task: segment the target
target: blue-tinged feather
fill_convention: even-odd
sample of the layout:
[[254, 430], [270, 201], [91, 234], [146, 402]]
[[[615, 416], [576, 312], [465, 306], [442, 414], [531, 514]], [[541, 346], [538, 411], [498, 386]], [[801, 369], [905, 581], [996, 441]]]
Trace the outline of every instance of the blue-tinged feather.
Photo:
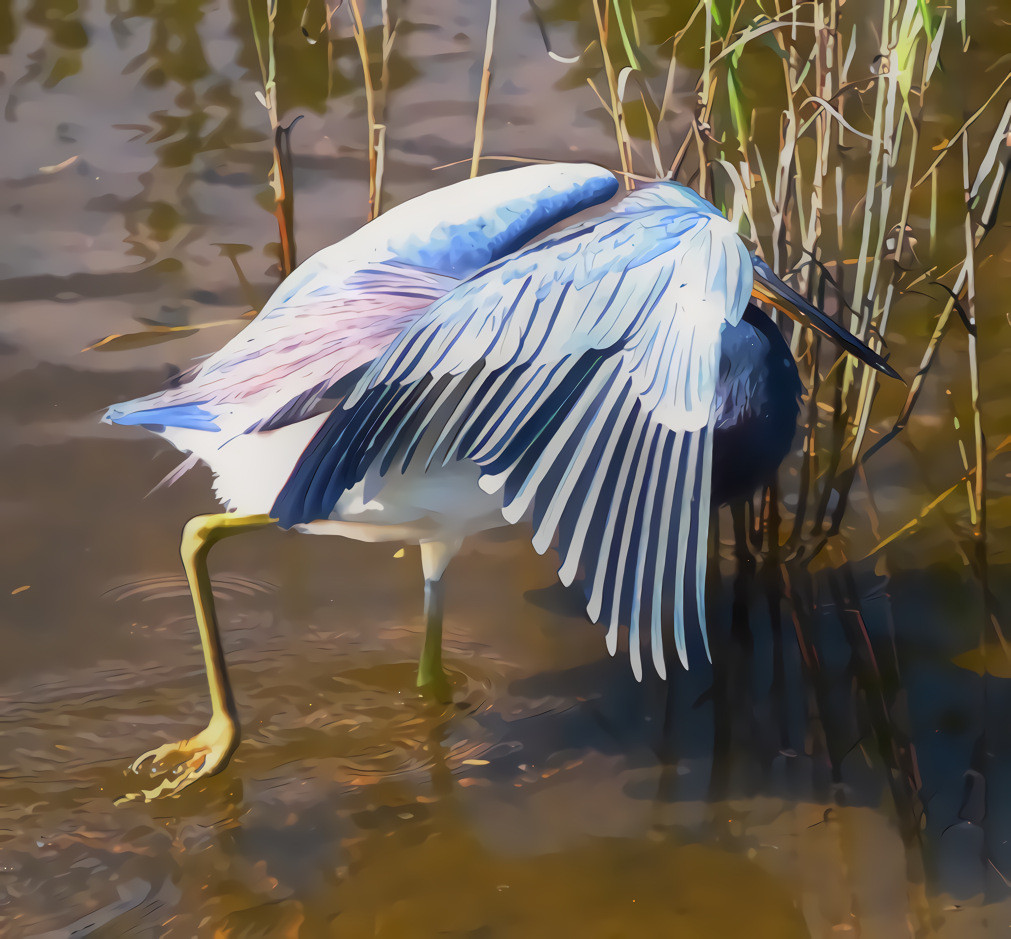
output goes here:
[[135, 410], [130, 407], [133, 402], [110, 407], [104, 416], [107, 422], [125, 426], [132, 425], [179, 428], [215, 432], [220, 430], [215, 421], [215, 415], [201, 406], [206, 402], [156, 407], [140, 407]]
[[552, 186], [499, 205], [483, 226], [482, 237], [475, 238], [474, 224], [435, 225], [430, 232], [411, 234], [399, 240], [391, 240], [391, 249], [406, 264], [452, 276], [463, 276], [513, 252], [560, 221], [588, 208], [606, 201], [616, 194], [619, 184], [613, 176], [602, 174], [583, 181], [578, 187], [559, 189]]

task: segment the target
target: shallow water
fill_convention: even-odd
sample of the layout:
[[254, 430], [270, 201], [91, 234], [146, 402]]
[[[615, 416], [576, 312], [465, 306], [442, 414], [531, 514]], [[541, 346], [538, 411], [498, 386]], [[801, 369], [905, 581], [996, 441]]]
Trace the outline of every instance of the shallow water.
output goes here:
[[[535, 556], [522, 532], [474, 539], [448, 574], [446, 658], [455, 685], [452, 705], [432, 704], [412, 690], [422, 631], [419, 551], [265, 532], [218, 547], [211, 563], [245, 739], [224, 773], [167, 801], [113, 804], [137, 785], [123, 770], [139, 752], [199, 729], [208, 711], [199, 647], [177, 557], [177, 534], [188, 516], [214, 509], [205, 470], [148, 494], [179, 458], [155, 438], [96, 423], [100, 407], [152, 390], [175, 369], [219, 346], [276, 285], [275, 223], [265, 207], [270, 154], [245, 4], [166, 0], [145, 3], [57, 1], [0, 7], [0, 89], [5, 117], [0, 244], [0, 498], [4, 654], [0, 663], [0, 931], [9, 936], [625, 936], [640, 932], [688, 937], [999, 936], [1011, 929], [1011, 668], [979, 675], [980, 590], [942, 523], [896, 545], [876, 560], [796, 578], [790, 589], [812, 616], [770, 620], [762, 570], [735, 575], [728, 564], [712, 591], [715, 664], [639, 685], [555, 580], [551, 558]], [[411, 0], [396, 42], [387, 112], [386, 204], [464, 176], [467, 167], [431, 168], [469, 157], [484, 35], [484, 5]], [[328, 82], [325, 42], [309, 47], [296, 31], [301, 8], [284, 10], [278, 31], [281, 110], [303, 116], [293, 133], [298, 251], [302, 258], [356, 228], [367, 210], [367, 162], [359, 65], [343, 9]], [[547, 57], [534, 19], [502, 3], [485, 152], [614, 162], [611, 129], [582, 79]], [[989, 430], [996, 444], [1007, 432], [1007, 212], [989, 241], [979, 289]], [[934, 496], [899, 446], [871, 469], [881, 533], [893, 531]], [[1008, 462], [993, 460], [992, 587], [1006, 609], [1011, 581], [1000, 513], [1008, 514]], [[940, 389], [964, 379], [957, 341], [909, 434], [928, 450], [933, 430], [951, 422]], [[543, 4], [555, 51], [569, 56], [587, 42], [573, 3]], [[221, 321], [227, 325], [80, 351], [108, 334]], [[641, 5], [657, 42], [684, 21], [683, 5]], [[994, 33], [978, 40], [980, 62], [992, 63], [1009, 32], [995, 5]], [[927, 336], [891, 346], [899, 371], [911, 374]], [[901, 392], [885, 390], [876, 411], [883, 427]]]

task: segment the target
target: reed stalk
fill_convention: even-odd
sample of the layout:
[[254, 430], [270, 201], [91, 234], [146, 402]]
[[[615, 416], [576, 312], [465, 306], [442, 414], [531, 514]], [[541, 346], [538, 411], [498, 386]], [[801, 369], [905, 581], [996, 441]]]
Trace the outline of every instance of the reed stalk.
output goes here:
[[605, 106], [611, 118], [618, 147], [619, 157], [626, 187], [630, 185], [630, 174], [633, 170], [631, 142], [625, 118], [623, 103], [618, 88], [618, 78], [609, 52], [608, 43], [609, 30], [608, 17], [610, 6], [610, 0], [603, 0], [604, 8], [600, 8], [602, 0], [592, 0], [593, 9], [597, 28], [598, 39], [604, 66], [610, 100], [609, 108]]
[[369, 202], [367, 221], [376, 218], [382, 211], [382, 190], [385, 161], [386, 126], [384, 122], [385, 100], [389, 85], [389, 60], [396, 33], [396, 24], [391, 21], [387, 0], [382, 2], [382, 35], [380, 55], [380, 76], [378, 87], [373, 78], [370, 49], [365, 25], [358, 0], [349, 0], [354, 38], [362, 69], [368, 133], [369, 185]]
[[492, 75], [492, 62], [493, 56], [498, 7], [497, 0], [490, 0], [488, 22], [487, 26], [482, 75], [475, 126], [474, 141], [470, 169], [470, 177], [474, 179], [478, 175], [483, 147], [485, 119]]
[[[972, 226], [972, 251], [978, 250], [985, 236], [995, 224], [1009, 169], [1009, 150], [1006, 140], [1011, 131], [1011, 104], [1009, 102], [991, 139], [987, 154], [976, 175], [976, 180], [968, 196], [973, 205], [982, 204], [979, 220], [975, 223], [966, 222]], [[905, 429], [920, 398], [927, 378], [935, 362], [942, 341], [952, 323], [952, 314], [958, 310], [967, 287], [968, 271], [963, 263], [940, 311], [917, 371], [910, 384], [905, 401], [890, 430], [872, 447], [863, 454], [860, 462], [865, 462]], [[983, 186], [989, 180], [984, 199]]]
[[275, 39], [275, 27], [277, 12], [277, 0], [266, 0], [266, 36], [262, 36], [259, 20], [252, 0], [248, 0], [248, 9], [264, 92], [257, 94], [258, 99], [267, 111], [272, 137], [272, 164], [268, 179], [274, 200], [274, 213], [277, 220], [280, 244], [280, 266], [282, 279], [293, 271], [297, 263], [297, 256], [294, 231], [294, 199], [293, 174], [290, 133], [298, 118], [287, 126], [282, 125], [279, 117], [277, 97]]

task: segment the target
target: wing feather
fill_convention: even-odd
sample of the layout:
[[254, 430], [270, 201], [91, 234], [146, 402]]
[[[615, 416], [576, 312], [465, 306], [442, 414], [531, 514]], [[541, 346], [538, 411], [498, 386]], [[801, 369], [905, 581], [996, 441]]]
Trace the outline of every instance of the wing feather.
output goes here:
[[[649, 462], [648, 486], [642, 502], [642, 513], [638, 523], [639, 533], [638, 543], [632, 557], [634, 572], [631, 590], [631, 609], [628, 620], [630, 633], [629, 642], [633, 671], [640, 677], [642, 672], [639, 633], [646, 569], [650, 561], [651, 543], [650, 537], [652, 533], [656, 516], [655, 503], [658, 486], [663, 468], [663, 454], [666, 447], [668, 434], [658, 425], [654, 425]], [[656, 573], [654, 567], [652, 583]]]
[[[532, 545], [539, 554], [545, 554], [557, 532], [562, 530], [562, 518], [582, 479], [585, 462], [582, 458], [582, 448], [570, 445], [567, 453], [559, 462], [564, 464], [561, 468], [559, 483], [549, 491], [549, 499], [540, 514], [534, 520], [535, 530]], [[609, 383], [600, 396], [588, 405], [584, 413], [589, 419], [585, 427], [581, 429], [581, 438], [594, 443], [603, 438], [609, 419], [614, 419], [612, 409], [623, 392], [619, 384], [615, 383], [612, 375]]]
[[[672, 511], [676, 494], [676, 486], [670, 483], [681, 477], [681, 470], [685, 436], [674, 434], [672, 438], [671, 451], [667, 463], [668, 475], [663, 494], [656, 542], [657, 546], [656, 571], [661, 572], [667, 569], [668, 558], [676, 555], [678, 548], [677, 540], [671, 538]], [[664, 582], [660, 576], [654, 578], [652, 598], [651, 623], [651, 641], [655, 667], [662, 678], [666, 673], [663, 655], [662, 636], [662, 606]]]
[[[689, 436], [683, 483], [678, 530], [684, 537], [677, 552], [673, 580], [675, 593], [674, 604], [674, 632], [675, 646], [680, 660], [687, 668], [687, 651], [686, 644], [684, 598], [688, 551], [692, 532], [700, 522], [697, 518], [696, 483], [697, 471], [699, 438], [701, 434], [694, 434]], [[700, 479], [700, 482], [708, 486], [708, 482]], [[705, 524], [708, 530], [708, 517]]]
[[[273, 510], [285, 526], [329, 515], [340, 496], [368, 474], [421, 463], [430, 471], [457, 459], [478, 465], [482, 490], [500, 494], [503, 518], [533, 523], [533, 547], [541, 553], [554, 542], [559, 554], [559, 576], [566, 585], [581, 577], [590, 617], [607, 625], [607, 647], [614, 654], [620, 626], [629, 626], [632, 670], [641, 678], [640, 620], [646, 622], [655, 669], [662, 674], [665, 609], [673, 609], [672, 635], [681, 662], [688, 665], [687, 616], [694, 611], [705, 643], [704, 588], [708, 538], [715, 391], [722, 325], [739, 319], [750, 290], [750, 258], [725, 219], [697, 198], [670, 186], [637, 193], [604, 218], [578, 225], [488, 266], [424, 310], [372, 363], [320, 431], [323, 446], [308, 449]], [[320, 499], [320, 476], [330, 479]]]
[[588, 460], [580, 480], [586, 479], [587, 470], [591, 475], [583, 487], [583, 499], [573, 501], [579, 513], [570, 527], [565, 525], [563, 516], [564, 549], [560, 550], [562, 564], [558, 572], [561, 582], [567, 586], [573, 583], [584, 555], [584, 545], [595, 518], [607, 503], [603, 495], [607, 490], [605, 483], [614, 465], [614, 454], [619, 451], [623, 433], [629, 428], [628, 420], [635, 401], [627, 383], [621, 389], [619, 398], [613, 403], [606, 427], [602, 430], [605, 440], [603, 451], [597, 454], [597, 458]]
[[[623, 607], [625, 598], [635, 590], [631, 582], [626, 592], [625, 586], [630, 570], [630, 550], [633, 544], [639, 545], [644, 521], [645, 501], [642, 496], [644, 481], [651, 475], [653, 458], [660, 426], [647, 424], [643, 429], [638, 446], [638, 455], [635, 461], [635, 471], [630, 481], [630, 492], [621, 525], [615, 580], [608, 585], [611, 594], [608, 614], [609, 630], [616, 632], [623, 621], [629, 624], [629, 651], [632, 668], [637, 680], [641, 680], [642, 671], [638, 621], [628, 614], [629, 618], [625, 619]], [[636, 554], [631, 554], [631, 561], [635, 560]]]
[[505, 257], [556, 224], [615, 195], [618, 182], [609, 171], [587, 164], [546, 164], [508, 170], [434, 190], [394, 208], [341, 241], [315, 254], [287, 277], [254, 320], [222, 348], [186, 372], [183, 379], [155, 394], [110, 408], [106, 419], [120, 423], [143, 423], [143, 412], [158, 409], [160, 419], [150, 423], [173, 426], [173, 414], [184, 428], [195, 404], [207, 413], [207, 429], [228, 431], [221, 439], [240, 433], [274, 429], [331, 408], [334, 403], [324, 400], [328, 390], [343, 377], [380, 356], [425, 309], [482, 268]]

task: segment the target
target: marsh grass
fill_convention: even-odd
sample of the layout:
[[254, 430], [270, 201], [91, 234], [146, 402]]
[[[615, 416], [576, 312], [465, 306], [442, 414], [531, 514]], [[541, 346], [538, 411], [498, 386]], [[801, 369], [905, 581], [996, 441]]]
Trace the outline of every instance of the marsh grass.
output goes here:
[[[870, 555], [912, 531], [960, 489], [966, 494], [957, 535], [973, 545], [974, 567], [986, 596], [987, 450], [974, 303], [977, 253], [995, 221], [1007, 171], [1011, 105], [1002, 110], [1008, 77], [995, 74], [993, 94], [971, 105], [970, 117], [938, 145], [936, 131], [924, 131], [926, 116], [933, 117], [930, 85], [946, 62], [957, 75], [974, 27], [963, 10], [927, 0], [888, 0], [862, 4], [824, 0], [791, 6], [738, 0], [700, 0], [673, 37], [662, 92], [653, 100], [649, 75], [660, 71], [660, 61], [647, 68], [641, 46], [633, 53], [635, 6], [593, 0], [598, 47], [583, 54], [598, 57], [606, 94], [590, 75], [586, 79], [614, 124], [620, 168], [635, 175], [663, 175], [693, 186], [731, 216], [777, 272], [873, 346], [887, 354], [890, 337], [906, 346], [913, 323], [893, 324], [897, 302], [908, 292], [927, 293], [935, 302], [924, 308], [931, 335], [890, 429], [880, 435], [872, 418], [881, 380], [879, 374], [794, 325], [790, 341], [809, 393], [804, 403], [802, 461], [772, 487], [787, 505], [776, 520], [776, 552], [813, 570]], [[949, 328], [956, 322], [965, 330], [968, 347], [965, 377], [972, 405], [950, 445], [963, 453], [964, 477], [947, 492], [930, 496], [902, 529], [849, 544], [844, 523], [856, 488], [864, 485], [863, 465], [904, 431], [919, 402]], [[666, 158], [667, 173], [655, 173], [657, 141], [670, 138], [662, 124], [672, 112], [687, 116], [687, 129]], [[760, 107], [748, 100], [749, 79], [778, 62], [783, 76], [772, 101], [766, 79]], [[767, 490], [749, 521], [757, 540], [766, 540], [773, 500]], [[950, 191], [952, 174], [962, 179], [963, 210], [940, 204], [939, 178]], [[874, 530], [873, 500], [863, 493], [864, 528]], [[701, 51], [693, 85], [679, 92], [677, 79], [691, 70]], [[946, 234], [956, 227], [965, 234], [957, 246]], [[997, 617], [990, 612], [988, 621], [1002, 642]], [[635, 140], [632, 124], [647, 129]]]
[[[607, 32], [616, 4], [593, 4], [622, 169], [649, 175], [656, 141], [666, 135], [652, 120], [680, 107], [688, 125], [664, 175], [694, 186], [733, 218], [775, 271], [880, 352], [909, 347], [918, 333], [930, 336], [894, 417], [876, 406], [882, 380], [879, 374], [794, 325], [790, 342], [805, 384], [801, 455], [749, 505], [731, 509], [733, 583], [741, 585], [760, 562], [774, 638], [773, 691], [782, 691], [782, 618], [791, 618], [810, 682], [810, 715], [819, 715], [827, 693], [812, 636], [826, 600], [837, 613], [880, 762], [887, 768], [897, 825], [905, 838], [910, 885], [926, 883], [921, 834], [924, 811], [914, 746], [901, 711], [903, 694], [893, 634], [873, 638], [864, 621], [863, 600], [851, 561], [867, 560], [929, 522], [940, 505], [955, 545], [976, 576], [983, 613], [978, 630], [981, 659], [1008, 648], [989, 577], [987, 439], [976, 304], [976, 275], [983, 243], [996, 221], [1011, 154], [1011, 102], [1005, 106], [1007, 76], [995, 75], [993, 94], [968, 106], [969, 118], [938, 143], [931, 85], [945, 67], [958, 76], [974, 28], [965, 9], [923, 0], [890, 0], [861, 4], [823, 0], [792, 6], [736, 0], [701, 0], [675, 37], [659, 109], [642, 93], [642, 119], [650, 130], [638, 141], [631, 139], [623, 90], [640, 66], [626, 51], [623, 69], [612, 62], [622, 54]], [[904, 433], [935, 373], [935, 364], [952, 327], [963, 330], [966, 352], [961, 378], [970, 408], [950, 414], [954, 435], [931, 446], [958, 451], [962, 473], [939, 495], [929, 491], [933, 454], [922, 453]], [[926, 497], [897, 530], [882, 532], [865, 468], [869, 460], [900, 438], [912, 453]], [[783, 74], [778, 91], [758, 108], [747, 104], [748, 77], [778, 60]], [[693, 86], [678, 96], [675, 81], [683, 49], [688, 62], [699, 45], [703, 58]], [[749, 635], [750, 605], [735, 596], [730, 636]], [[824, 749], [837, 776], [841, 755], [832, 755], [819, 720], [809, 721], [812, 750]], [[930, 922], [924, 892], [911, 887], [910, 907], [922, 925]], [[918, 321], [898, 308], [904, 296], [926, 293]], [[973, 769], [986, 778], [986, 724], [983, 720]]]

